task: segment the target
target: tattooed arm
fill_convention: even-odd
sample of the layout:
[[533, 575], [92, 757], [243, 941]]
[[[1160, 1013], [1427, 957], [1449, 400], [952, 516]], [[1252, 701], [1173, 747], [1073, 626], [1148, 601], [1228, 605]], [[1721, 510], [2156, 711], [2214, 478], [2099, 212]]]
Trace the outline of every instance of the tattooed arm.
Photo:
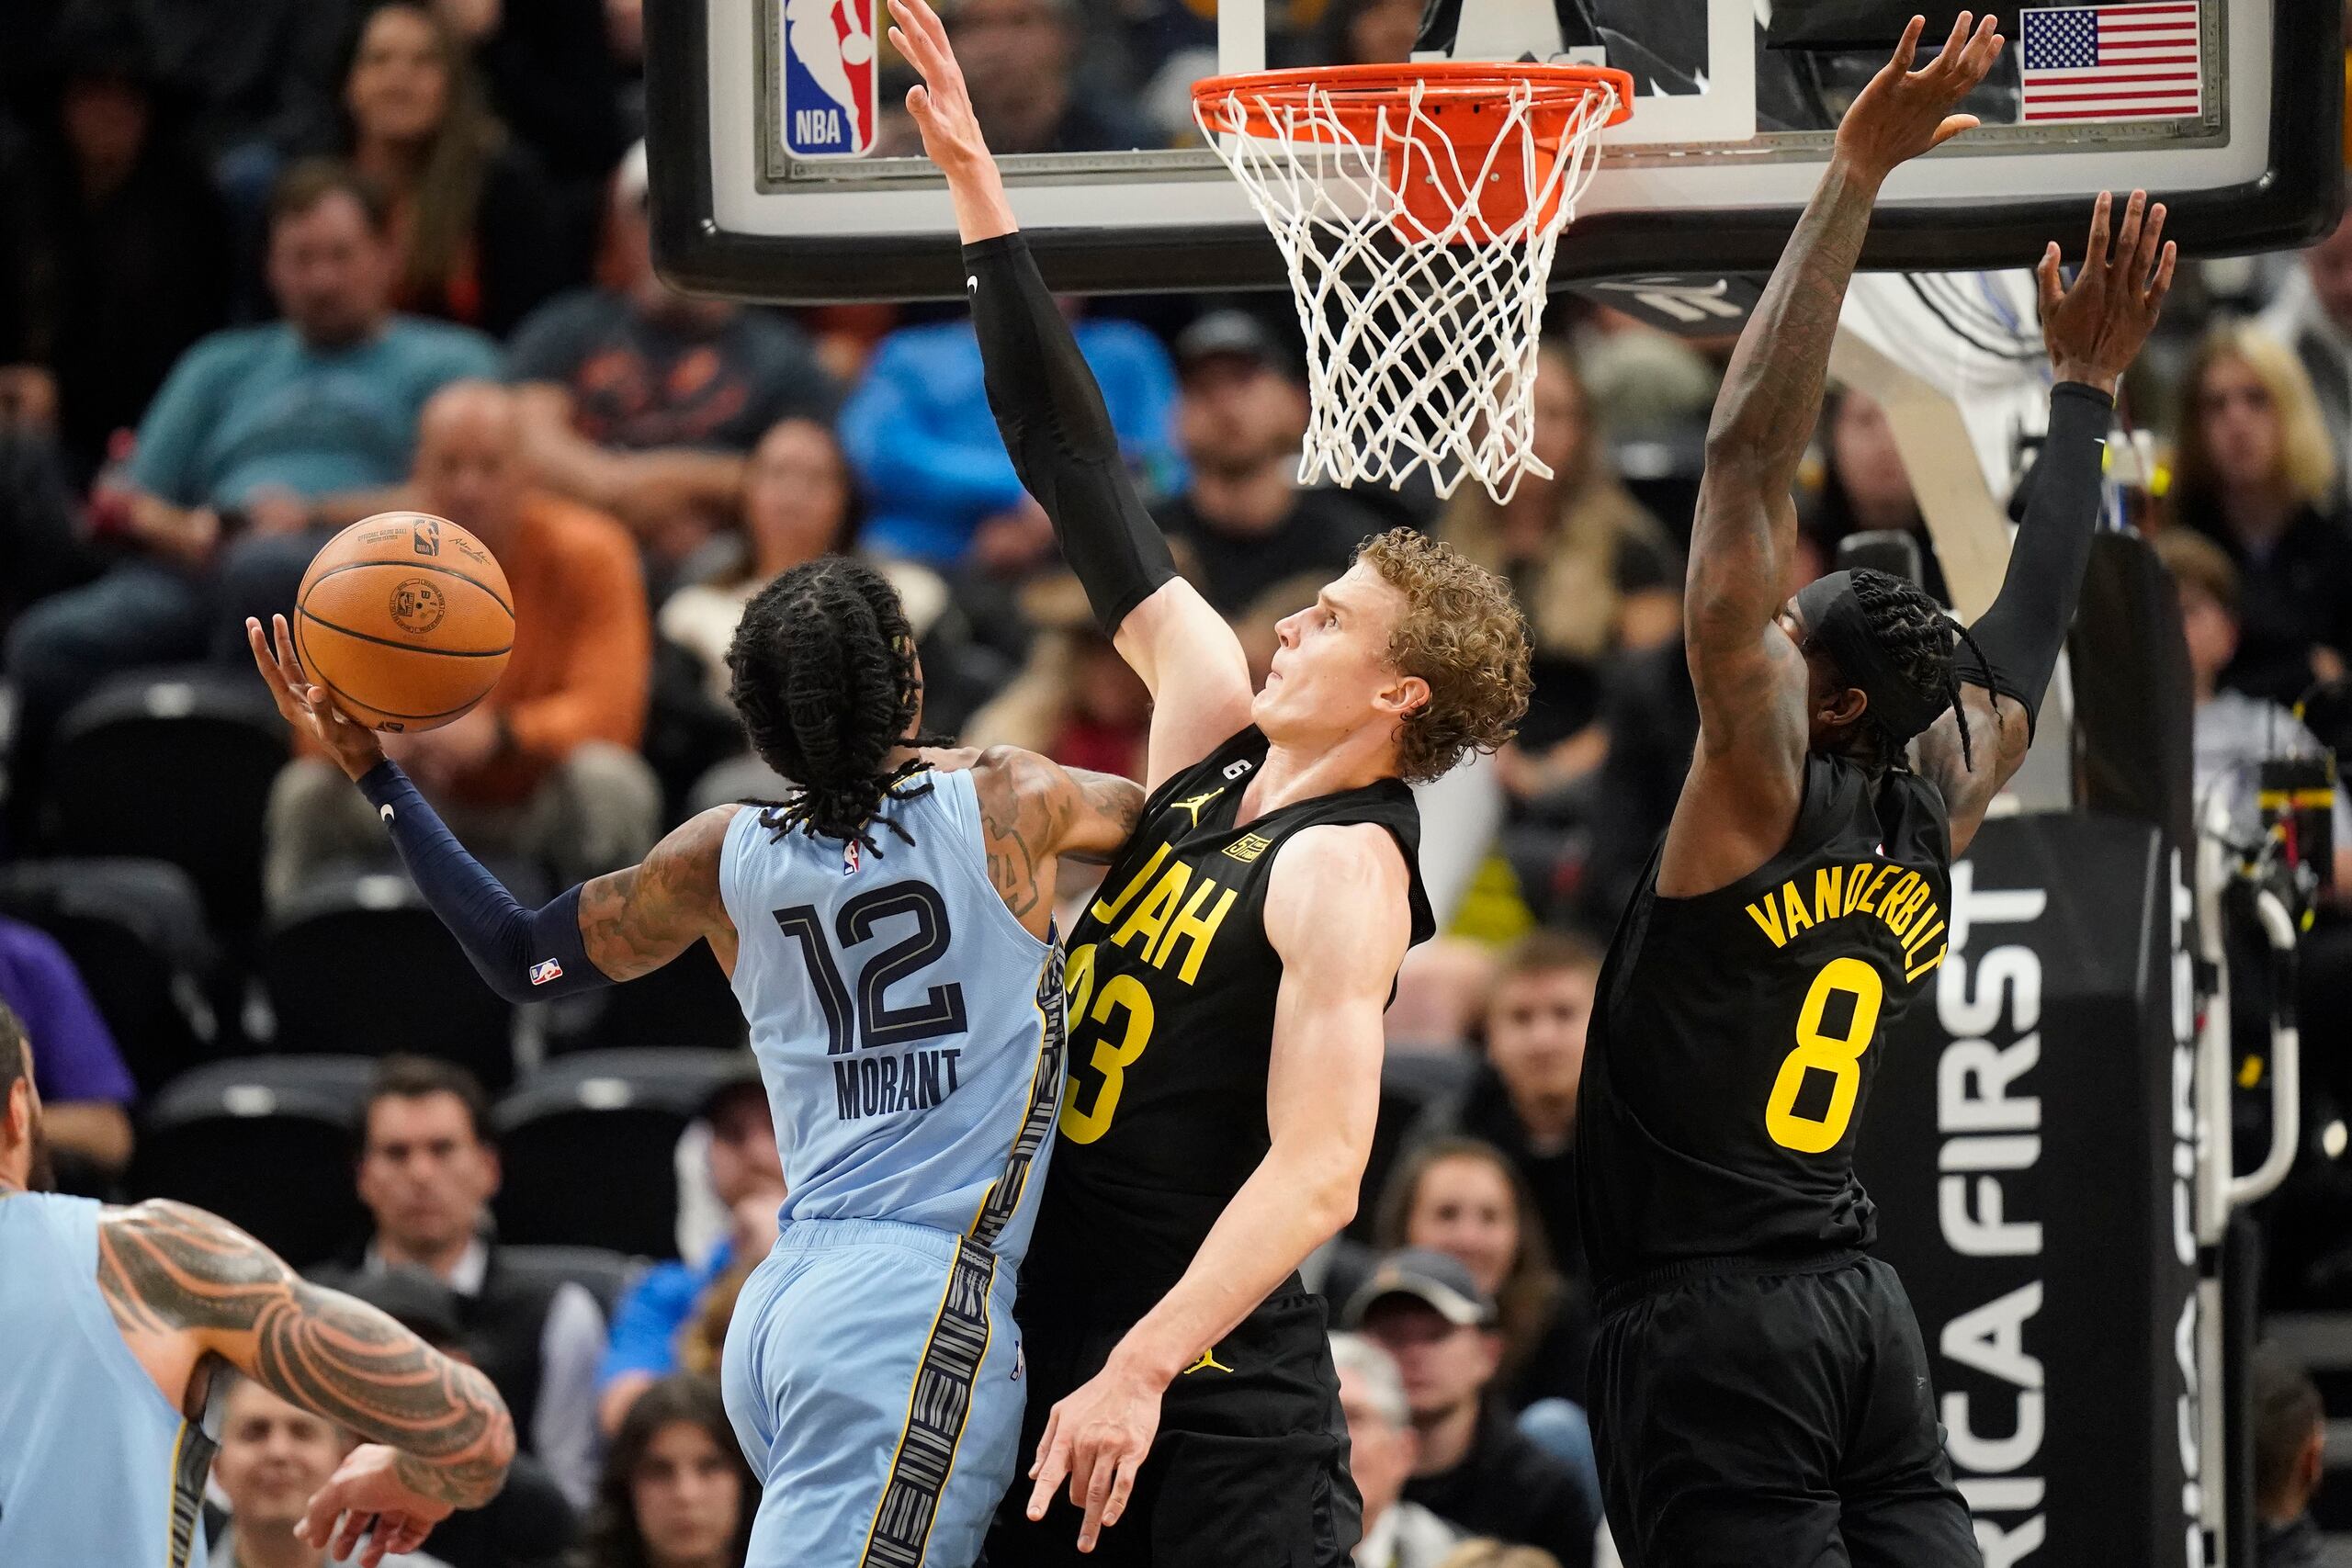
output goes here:
[[593, 879], [582, 887], [577, 924], [588, 956], [601, 973], [614, 981], [632, 980], [664, 965], [700, 940], [708, 940], [726, 971], [732, 972], [737, 935], [719, 892], [719, 863], [729, 826], [741, 807], [729, 804], [702, 812], [669, 833], [639, 865]]
[[1011, 910], [1032, 933], [1043, 938], [1049, 931], [1059, 857], [1106, 862], [1134, 831], [1145, 797], [1142, 786], [1124, 777], [1064, 767], [1037, 753], [1001, 745], [980, 752], [970, 762], [981, 813], [990, 879]]
[[479, 1506], [498, 1494], [515, 1447], [512, 1421], [502, 1398], [481, 1372], [441, 1355], [376, 1308], [304, 1280], [252, 1236], [205, 1211], [168, 1201], [152, 1201], [131, 1208], [107, 1210], [99, 1227], [98, 1283], [125, 1340], [151, 1371], [161, 1365], [194, 1369], [214, 1355], [284, 1398], [396, 1453], [391, 1476], [428, 1511]]
[[1898, 166], [1977, 122], [1948, 112], [1986, 74], [2002, 44], [1989, 15], [1973, 35], [1963, 12], [1939, 56], [1920, 72], [1909, 71], [1923, 23], [1915, 17], [1893, 59], [1847, 111], [1830, 164], [1738, 343], [1714, 411], [1687, 578], [1687, 649], [1702, 717], [1700, 743], [1668, 837], [1657, 886], [1668, 897], [1713, 891], [1752, 871], [1780, 851], [1796, 822], [1809, 733], [1807, 665], [1794, 639], [1777, 625], [1798, 527], [1790, 488], [1818, 416], [1838, 318], [1881, 184]]

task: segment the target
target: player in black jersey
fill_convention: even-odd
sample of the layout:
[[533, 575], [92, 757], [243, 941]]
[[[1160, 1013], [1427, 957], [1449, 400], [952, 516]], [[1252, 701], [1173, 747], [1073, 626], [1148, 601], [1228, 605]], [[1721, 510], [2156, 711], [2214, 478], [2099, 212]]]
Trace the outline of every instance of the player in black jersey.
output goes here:
[[2152, 327], [2175, 264], [2158, 208], [2134, 193], [2109, 248], [2110, 201], [2098, 198], [2082, 272], [2063, 290], [2055, 244], [2039, 267], [2044, 333], [2056, 373], [2049, 430], [1998, 601], [1966, 634], [1913, 585], [1873, 572], [1838, 573], [1781, 601], [1798, 532], [1789, 487], [1815, 423], [1838, 312], [1880, 185], [1896, 166], [1975, 123], [1951, 112], [1992, 65], [2003, 40], [1963, 12], [1938, 59], [1911, 73], [1921, 21], [1845, 116], [1829, 168], [1741, 338], [1714, 414], [1687, 581], [1688, 647], [1702, 733], [1670, 828], [1622, 922], [1602, 976], [1580, 1092], [1577, 1150], [1584, 1237], [1601, 1294], [1590, 1382], [1607, 1513], [1628, 1568], [1853, 1564], [1939, 1568], [1980, 1558], [1940, 1446], [1917, 1322], [1892, 1270], [1868, 1257], [1874, 1214], [1851, 1169], [1856, 1124], [1878, 1059], [1873, 1045], [1926, 986], [1945, 953], [1949, 868], [2021, 761], [2077, 596], [2099, 505], [2100, 458], [2117, 381]]
[[1283, 625], [1268, 685], [1254, 695], [1237, 637], [1174, 568], [1128, 477], [1101, 396], [1018, 231], [939, 20], [921, 0], [893, 0], [894, 39], [924, 80], [908, 105], [955, 200], [991, 402], [1023, 481], [1048, 513], [1097, 615], [1155, 695], [1145, 815], [1069, 941], [1071, 1081], [1020, 1298], [1035, 1486], [1013, 1488], [989, 1540], [990, 1562], [1012, 1568], [1081, 1559], [1226, 1568], [1342, 1568], [1361, 1525], [1321, 1307], [1296, 1279], [1297, 1265], [1351, 1215], [1376, 1117], [1383, 1015], [1401, 957], [1432, 925], [1415, 869], [1419, 821], [1408, 782], [1438, 776], [1469, 750], [1499, 746], [1525, 706], [1529, 654], [1524, 623], [1501, 580], [1408, 532], [1367, 541], [1351, 570]]

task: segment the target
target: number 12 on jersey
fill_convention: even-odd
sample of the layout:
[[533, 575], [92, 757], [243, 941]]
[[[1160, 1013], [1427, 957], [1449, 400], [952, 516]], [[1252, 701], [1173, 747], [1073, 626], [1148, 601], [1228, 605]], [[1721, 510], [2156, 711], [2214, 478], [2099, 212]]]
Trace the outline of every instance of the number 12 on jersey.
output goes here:
[[[1766, 1106], [1766, 1130], [1776, 1144], [1803, 1154], [1819, 1154], [1833, 1148], [1844, 1138], [1855, 1108], [1861, 1081], [1860, 1058], [1871, 1043], [1883, 1000], [1883, 983], [1878, 972], [1860, 959], [1846, 955], [1829, 961], [1816, 975], [1799, 1013], [1795, 1047], [1782, 1062]], [[1795, 1106], [1811, 1071], [1831, 1074], [1833, 1082], [1828, 1107], [1818, 1119], [1799, 1113]], [[1842, 1035], [1823, 1032], [1830, 998], [1840, 992], [1851, 998], [1852, 1008]]]

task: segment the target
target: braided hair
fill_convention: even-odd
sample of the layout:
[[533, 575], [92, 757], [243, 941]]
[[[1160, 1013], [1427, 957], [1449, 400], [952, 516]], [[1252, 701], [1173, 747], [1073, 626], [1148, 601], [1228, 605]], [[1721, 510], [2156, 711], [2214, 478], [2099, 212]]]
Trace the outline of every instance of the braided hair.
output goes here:
[[783, 804], [766, 804], [759, 820], [777, 841], [794, 830], [854, 843], [879, 853], [871, 830], [877, 821], [906, 843], [914, 842], [902, 827], [879, 815], [888, 801], [916, 798], [933, 786], [908, 782], [925, 766], [912, 759], [894, 768], [886, 765], [891, 751], [912, 740], [922, 696], [913, 634], [895, 589], [872, 566], [836, 554], [801, 564], [771, 581], [746, 606], [728, 654], [729, 695], [757, 755], [794, 785]]
[[[1942, 694], [1946, 705], [1957, 716], [1963, 762], [1972, 772], [1973, 764], [1969, 723], [1961, 701], [1959, 670], [1955, 655], [1963, 642], [1984, 669], [1992, 668], [1968, 630], [1947, 615], [1940, 604], [1916, 584], [1888, 573], [1864, 569], [1851, 572], [1851, 589], [1865, 616], [1873, 640], [1918, 692]], [[1908, 739], [1893, 733], [1868, 712], [1864, 716], [1883, 757], [1898, 760], [1905, 755]]]

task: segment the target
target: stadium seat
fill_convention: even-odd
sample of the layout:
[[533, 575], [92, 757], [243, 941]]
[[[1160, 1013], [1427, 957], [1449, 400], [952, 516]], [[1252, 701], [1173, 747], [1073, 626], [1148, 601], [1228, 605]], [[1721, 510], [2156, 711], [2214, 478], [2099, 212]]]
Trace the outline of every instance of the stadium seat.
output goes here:
[[643, 1269], [641, 1262], [609, 1247], [516, 1244], [503, 1242], [497, 1250], [500, 1268], [512, 1273], [565, 1280], [582, 1285], [595, 1300], [608, 1325], [620, 1297]]
[[1342, 1234], [1368, 1245], [1372, 1240], [1381, 1190], [1396, 1159], [1412, 1140], [1431, 1106], [1459, 1094], [1476, 1068], [1479, 1058], [1468, 1050], [1400, 1051], [1387, 1054], [1383, 1060], [1379, 1106], [1373, 1142], [1361, 1187], [1356, 1217]]
[[180, 1076], [147, 1106], [128, 1185], [133, 1196], [174, 1198], [203, 1207], [244, 1227], [299, 1269], [320, 1263], [366, 1235], [367, 1220], [354, 1189], [353, 1156], [359, 1109], [377, 1065], [367, 1058], [348, 1056], [262, 1056], [210, 1064]]
[[399, 873], [352, 872], [321, 876], [272, 921], [262, 941], [256, 968], [277, 1020], [275, 1049], [285, 1054], [329, 1053], [378, 1055], [398, 1051], [420, 1053], [463, 1065], [494, 1093], [512, 1082], [514, 1008], [490, 989], [406, 876]]
[[218, 1015], [207, 990], [218, 959], [194, 885], [178, 866], [158, 860], [83, 859], [20, 863], [0, 868], [0, 913], [40, 929], [55, 940], [72, 958], [144, 1096], [213, 1054]]
[[202, 667], [182, 671], [138, 673], [107, 682], [62, 719], [45, 768], [47, 817], [64, 852], [81, 855], [124, 855], [165, 860], [182, 867], [195, 881], [216, 928], [229, 933], [249, 931], [260, 913], [264, 818], [271, 784], [288, 757], [287, 728], [256, 679]]
[[671, 963], [636, 980], [598, 992], [582, 1007], [565, 1003], [560, 1015], [582, 1020], [571, 1031], [551, 1021], [550, 1053], [647, 1046], [678, 1046], [724, 1050], [741, 1048], [748, 1037], [741, 1010], [726, 976], [707, 943], [697, 942]]
[[604, 1247], [650, 1258], [674, 1257], [678, 1195], [673, 1156], [677, 1140], [714, 1084], [742, 1062], [739, 1052], [672, 1048], [582, 1052], [557, 1058], [525, 1078], [495, 1109], [504, 1181], [493, 1206], [505, 1243]]

